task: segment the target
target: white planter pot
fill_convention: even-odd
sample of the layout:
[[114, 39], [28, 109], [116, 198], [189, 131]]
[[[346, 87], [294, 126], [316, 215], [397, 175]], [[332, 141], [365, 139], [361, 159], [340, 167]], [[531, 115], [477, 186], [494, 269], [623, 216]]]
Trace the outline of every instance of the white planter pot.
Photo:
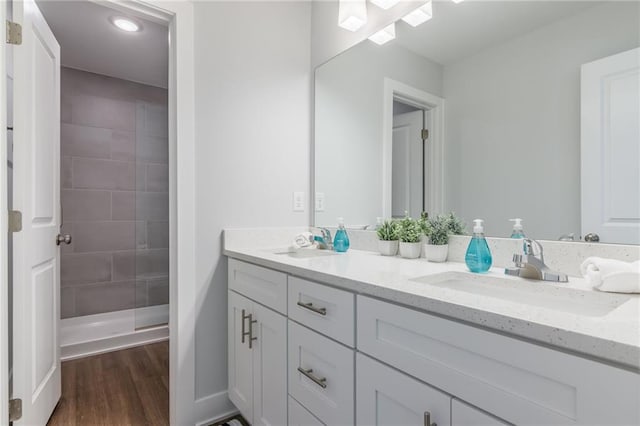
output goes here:
[[398, 253], [399, 240], [389, 241], [378, 240], [378, 249], [381, 255], [386, 256], [394, 256]]
[[422, 244], [419, 242], [414, 243], [400, 242], [399, 245], [399, 252], [401, 257], [411, 259], [419, 258], [421, 253], [421, 248]]
[[448, 244], [444, 245], [437, 245], [425, 244], [424, 246], [425, 256], [428, 261], [435, 262], [446, 262], [448, 255]]

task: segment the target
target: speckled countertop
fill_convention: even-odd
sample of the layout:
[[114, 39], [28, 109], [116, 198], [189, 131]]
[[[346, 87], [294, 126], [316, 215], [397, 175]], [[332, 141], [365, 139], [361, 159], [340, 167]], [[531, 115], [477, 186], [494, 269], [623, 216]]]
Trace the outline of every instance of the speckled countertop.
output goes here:
[[[225, 247], [224, 253], [228, 256], [360, 294], [371, 296], [449, 318], [600, 360], [640, 372], [640, 295], [625, 295], [606, 293], [590, 290], [583, 279], [570, 277], [570, 283], [554, 284], [505, 276], [502, 268], [494, 268], [478, 279], [491, 281], [492, 277], [506, 279], [501, 283], [508, 287], [506, 294], [493, 286], [478, 292], [460, 287], [451, 287], [416, 281], [419, 277], [423, 282], [443, 272], [467, 272], [463, 262], [431, 263], [423, 259], [408, 260], [397, 257], [385, 257], [373, 252], [352, 250], [347, 253], [308, 258], [293, 258], [280, 253], [287, 250], [280, 248], [247, 248]], [[472, 281], [468, 285], [483, 285]]]

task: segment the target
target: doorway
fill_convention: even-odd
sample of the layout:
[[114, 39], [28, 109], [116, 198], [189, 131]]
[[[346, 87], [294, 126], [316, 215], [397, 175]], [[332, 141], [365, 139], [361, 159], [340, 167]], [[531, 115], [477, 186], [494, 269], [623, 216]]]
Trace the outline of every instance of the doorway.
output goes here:
[[[113, 17], [122, 16], [122, 11], [107, 8], [91, 2], [26, 1], [22, 19], [28, 32], [33, 27], [36, 35], [24, 34], [34, 62], [25, 67], [30, 73], [17, 87], [29, 99], [19, 109], [22, 120], [16, 122], [16, 133], [29, 142], [16, 150], [13, 195], [17, 206], [25, 205], [26, 230], [18, 237], [16, 282], [35, 284], [31, 290], [34, 304], [14, 309], [14, 325], [31, 316], [36, 337], [30, 351], [35, 359], [31, 382], [37, 384], [33, 401], [37, 401], [36, 415], [21, 420], [38, 423], [58, 399], [61, 374], [64, 391], [65, 363], [60, 366], [60, 354], [63, 361], [168, 339], [169, 312], [169, 198], [168, 27], [156, 31], [163, 45], [163, 65], [149, 67], [151, 80], [157, 78], [158, 69], [164, 69], [164, 84], [146, 81], [145, 70], [135, 67], [130, 59], [119, 56], [127, 50], [121, 39], [100, 35], [99, 24], [116, 34]], [[166, 419], [168, 424], [168, 345], [158, 345], [166, 355], [159, 364], [164, 371]], [[160, 25], [136, 15], [132, 20], [148, 32]], [[18, 341], [14, 358], [21, 371], [31, 366], [20, 360], [22, 345]], [[36, 120], [35, 131], [29, 134], [25, 110]], [[56, 228], [57, 251], [52, 234], [49, 239], [49, 228]], [[114, 68], [112, 64], [124, 64], [122, 75]], [[68, 27], [85, 34], [64, 34]], [[88, 381], [99, 376], [86, 371]], [[43, 234], [41, 245], [32, 239]], [[24, 285], [12, 287], [24, 293]], [[21, 196], [31, 189], [33, 197]], [[151, 61], [149, 55], [144, 55], [144, 64]], [[81, 40], [79, 47], [68, 40]], [[29, 57], [22, 51], [20, 61]], [[138, 70], [137, 76], [126, 74]]]

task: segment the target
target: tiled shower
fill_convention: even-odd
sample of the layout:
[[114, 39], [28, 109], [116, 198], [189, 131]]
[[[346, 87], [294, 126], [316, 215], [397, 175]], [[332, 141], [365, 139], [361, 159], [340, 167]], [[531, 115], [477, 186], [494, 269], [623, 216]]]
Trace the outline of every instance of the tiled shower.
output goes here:
[[61, 68], [61, 194], [63, 233], [73, 235], [72, 244], [62, 246], [61, 263], [61, 318], [69, 318], [127, 310], [143, 311], [169, 303], [169, 206], [167, 90], [68, 68]]

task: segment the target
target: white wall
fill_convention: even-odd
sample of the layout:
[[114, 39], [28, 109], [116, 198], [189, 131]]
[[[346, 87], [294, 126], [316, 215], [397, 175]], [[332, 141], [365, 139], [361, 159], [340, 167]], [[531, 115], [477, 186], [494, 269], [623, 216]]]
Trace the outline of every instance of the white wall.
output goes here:
[[442, 95], [442, 66], [392, 43], [381, 46], [366, 41], [318, 68], [316, 72], [315, 101], [315, 190], [325, 194], [325, 212], [316, 212], [315, 224], [320, 226], [335, 225], [337, 217], [344, 217], [347, 225], [375, 225], [377, 217], [382, 216], [382, 155], [383, 89], [385, 76], [438, 96]]
[[637, 47], [639, 43], [639, 4], [635, 2], [621, 2], [593, 7], [577, 15], [556, 22], [445, 68], [444, 73], [444, 96], [446, 100], [446, 207], [455, 211], [469, 221], [477, 217], [486, 219], [486, 234], [494, 236], [508, 236], [511, 230], [508, 218], [523, 217], [526, 235], [541, 239], [556, 239], [562, 234], [570, 232], [580, 233], [580, 64]]
[[[195, 24], [196, 156], [197, 196], [196, 227], [196, 280], [197, 294], [193, 314], [197, 323], [194, 337], [196, 373], [195, 382], [196, 408], [200, 411], [194, 419], [203, 420], [213, 396], [227, 391], [227, 260], [221, 253], [221, 231], [225, 227], [280, 226], [308, 226], [308, 212], [292, 213], [292, 191], [308, 191], [309, 183], [310, 109], [310, 35], [311, 3], [304, 2], [194, 2]], [[209, 413], [210, 417], [221, 413]]]

